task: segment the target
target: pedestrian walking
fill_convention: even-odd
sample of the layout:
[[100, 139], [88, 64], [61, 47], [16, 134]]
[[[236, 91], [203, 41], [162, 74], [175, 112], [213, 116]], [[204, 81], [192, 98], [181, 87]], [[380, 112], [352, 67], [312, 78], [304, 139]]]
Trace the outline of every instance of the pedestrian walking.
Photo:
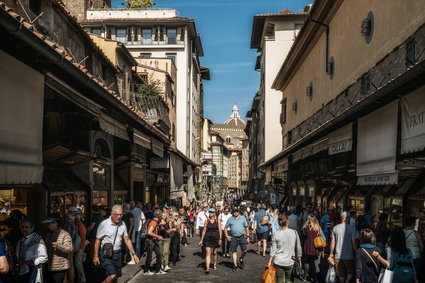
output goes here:
[[145, 216], [140, 208], [136, 206], [136, 202], [134, 201], [130, 201], [130, 211], [133, 215], [133, 226], [134, 226], [132, 235], [131, 239], [134, 240], [133, 244], [135, 248], [136, 254], [140, 259], [141, 253], [141, 241], [140, 236], [141, 228], [143, 225], [145, 220], [146, 220]]
[[171, 247], [170, 247], [173, 266], [176, 266], [176, 262], [179, 260], [180, 256], [180, 242], [183, 232], [183, 225], [180, 220], [178, 212], [174, 211], [171, 218], [171, 231], [170, 235], [171, 239]]
[[304, 258], [303, 267], [305, 274], [309, 276], [312, 282], [319, 282], [320, 276], [320, 271], [319, 267], [320, 261], [320, 250], [315, 247], [314, 242], [316, 237], [321, 237], [325, 240], [325, 236], [321, 229], [318, 221], [314, 214], [310, 214], [307, 219], [307, 220], [302, 229], [302, 232], [304, 236], [304, 242], [303, 246]]
[[72, 239], [69, 233], [63, 229], [61, 229], [61, 219], [59, 214], [52, 214], [45, 220], [42, 223], [47, 225], [48, 232], [44, 240], [47, 248], [48, 259], [47, 282], [59, 283], [63, 283], [66, 274], [68, 270], [71, 266], [69, 258], [72, 256], [73, 248], [72, 243]]
[[66, 220], [63, 225], [62, 228], [70, 234], [72, 241], [73, 250], [73, 254], [69, 257], [70, 265], [70, 266], [67, 271], [67, 281], [72, 282], [74, 282], [75, 277], [74, 264], [74, 254], [78, 251], [81, 241], [81, 239], [78, 233], [75, 223], [75, 215], [71, 212], [70, 212], [66, 214], [65, 219]]
[[[86, 245], [86, 228], [81, 218], [81, 211], [78, 209], [74, 207], [75, 223], [78, 235], [79, 235], [80, 239], [80, 243], [78, 247], [76, 248], [77, 250], [74, 254], [74, 265], [78, 276], [78, 280], [77, 282], [81, 283], [85, 283], [86, 281], [85, 270], [84, 272], [83, 261], [84, 253]], [[71, 212], [71, 207], [70, 210]], [[74, 249], [75, 251], [75, 246]]]
[[6, 282], [3, 280], [7, 280], [7, 273], [8, 273], [10, 268], [6, 255], [6, 248], [5, 246], [1, 241], [0, 246], [0, 282]]
[[296, 212], [296, 208], [295, 206], [291, 206], [289, 210], [289, 217], [288, 215], [289, 224], [288, 228], [295, 230], [298, 230], [298, 227], [299, 217]]
[[[119, 204], [112, 207], [110, 217], [101, 222], [98, 228], [94, 245], [94, 251], [93, 264], [96, 266], [102, 265], [105, 270], [107, 277], [105, 281], [106, 283], [117, 282], [119, 277], [122, 275], [122, 242], [124, 242], [129, 250], [132, 258], [136, 264], [140, 261], [136, 254], [131, 241], [128, 235], [126, 225], [122, 220], [123, 210]], [[100, 249], [100, 255], [98, 254]]]
[[271, 228], [272, 236], [278, 231], [281, 229], [281, 228], [278, 222], [279, 213], [279, 209], [275, 208], [272, 215], [271, 222], [270, 220], [271, 226], [270, 224]]
[[222, 254], [223, 258], [230, 258], [229, 249], [230, 251], [230, 243], [226, 238], [224, 231], [226, 224], [228, 220], [232, 216], [230, 213], [230, 209], [226, 206], [223, 210], [223, 211], [219, 216], [218, 218], [220, 222], [220, 224], [222, 231], [221, 236], [222, 234], [221, 240], [222, 250]]
[[[254, 233], [256, 233], [257, 237], [257, 253], [258, 255], [262, 254], [264, 258], [266, 255], [267, 241], [269, 233], [270, 216], [269, 215], [265, 210], [265, 205], [261, 205], [260, 207], [260, 211], [257, 212], [254, 217]], [[261, 250], [261, 245], [263, 248], [262, 253]]]
[[392, 230], [390, 235], [389, 246], [386, 250], [387, 255], [387, 259], [385, 259], [377, 252], [373, 252], [373, 256], [374, 256], [385, 266], [389, 269], [393, 271], [393, 283], [408, 283], [413, 282], [417, 283], [419, 282], [416, 275], [416, 271], [414, 267], [413, 260], [413, 256], [412, 252], [406, 245], [406, 239], [404, 231], [400, 228], [396, 227], [396, 228]]
[[[133, 234], [134, 224], [134, 216], [132, 212], [131, 213], [131, 208], [129, 203], [124, 203], [123, 206], [123, 215], [122, 220], [126, 225], [127, 233], [129, 236], [133, 244], [135, 241], [131, 238]], [[134, 260], [130, 260], [130, 262], [128, 258], [129, 254], [127, 247], [125, 246], [126, 245], [122, 246], [123, 259], [123, 263], [131, 264], [135, 264]]]
[[161, 241], [159, 241], [159, 245], [161, 250], [162, 255], [161, 268], [164, 271], [168, 271], [172, 269], [169, 266], [170, 247], [171, 241], [170, 234], [172, 230], [171, 227], [170, 220], [168, 212], [164, 210], [161, 215], [161, 219], [159, 225], [159, 232], [158, 234], [164, 239]]
[[212, 252], [213, 256], [213, 270], [217, 270], [217, 251], [221, 244], [222, 232], [220, 221], [218, 221], [216, 215], [216, 211], [214, 208], [210, 208], [208, 212], [209, 212], [209, 217], [204, 224], [203, 234], [199, 243], [201, 245], [205, 245], [206, 253], [206, 266], [205, 273], [208, 274], [210, 270], [211, 254]]
[[350, 217], [348, 212], [345, 211], [341, 213], [341, 223], [335, 226], [332, 231], [330, 249], [330, 254], [329, 256], [332, 263], [335, 262], [336, 273], [342, 283], [351, 281], [355, 274], [355, 264], [354, 257], [355, 259], [354, 251], [356, 247], [356, 239], [354, 231], [351, 228], [349, 224], [350, 222]]
[[359, 238], [359, 247], [356, 251], [356, 283], [371, 283], [378, 282], [380, 272], [381, 264], [377, 258], [373, 256], [374, 252], [382, 256], [382, 250], [376, 246], [376, 239], [374, 233], [369, 229], [365, 229], [360, 231]]
[[245, 217], [239, 215], [239, 211], [236, 207], [232, 213], [232, 218], [231, 216], [224, 227], [229, 229], [224, 229], [225, 234], [227, 240], [231, 242], [230, 245], [230, 252], [232, 253], [233, 261], [233, 271], [236, 271], [238, 267], [238, 262], [237, 247], [240, 246], [241, 251], [241, 255], [239, 259], [239, 266], [242, 270], [244, 267], [244, 259], [247, 253], [247, 243], [249, 243], [249, 230], [247, 221]]
[[422, 257], [424, 249], [424, 244], [422, 238], [418, 232], [414, 230], [416, 222], [416, 217], [408, 217], [406, 220], [405, 229], [403, 230], [405, 235], [407, 248], [411, 250], [413, 258], [413, 262], [416, 272], [418, 278], [421, 279], [421, 273]]
[[19, 275], [16, 280], [19, 283], [34, 283], [43, 282], [43, 263], [47, 262], [48, 258], [46, 246], [41, 236], [34, 232], [34, 224], [32, 220], [28, 219], [24, 219], [21, 224], [20, 228], [23, 236], [18, 242], [16, 248], [15, 253], [19, 270]]
[[294, 260], [293, 257], [295, 256], [297, 261], [301, 266], [301, 260], [302, 250], [298, 233], [294, 230], [289, 228], [289, 222], [288, 218], [284, 215], [280, 215], [278, 220], [281, 230], [277, 231], [274, 235], [272, 239], [272, 244], [270, 252], [270, 257], [268, 263], [269, 267], [273, 264], [276, 269], [276, 275], [277, 283], [292, 283], [291, 277], [294, 264]]
[[[153, 213], [153, 219], [149, 222], [147, 230], [147, 238], [146, 243], [147, 253], [146, 260], [144, 268], [144, 275], [160, 275], [167, 274], [161, 270], [162, 255], [161, 250], [158, 242], [163, 240], [163, 237], [159, 235], [159, 227], [160, 219], [162, 214], [161, 210], [157, 209]], [[156, 256], [156, 261], [155, 272], [151, 272], [150, 270], [152, 259], [153, 252]]]
[[[205, 204], [202, 204], [201, 209], [198, 211], [196, 219], [196, 232], [199, 237], [202, 237], [202, 232], [204, 228], [205, 221], [208, 219], [207, 212], [207, 204], [203, 203]], [[202, 244], [201, 249], [201, 253], [202, 259], [205, 255], [205, 248]]]

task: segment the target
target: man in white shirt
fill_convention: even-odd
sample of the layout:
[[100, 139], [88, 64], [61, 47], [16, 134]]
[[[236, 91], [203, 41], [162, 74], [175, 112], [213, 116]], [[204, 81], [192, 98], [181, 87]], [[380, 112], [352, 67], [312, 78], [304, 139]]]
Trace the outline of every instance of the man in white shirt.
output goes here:
[[222, 237], [222, 253], [223, 251], [222, 257], [225, 258], [230, 258], [229, 250], [230, 248], [230, 242], [228, 241], [227, 240], [225, 236], [224, 229], [226, 229], [225, 226], [229, 218], [233, 216], [229, 213], [230, 211], [228, 207], [225, 207], [223, 211], [219, 216], [218, 218], [220, 222], [221, 226], [223, 230]]
[[48, 258], [46, 246], [41, 236], [34, 232], [34, 224], [31, 219], [26, 219], [22, 221], [20, 228], [23, 237], [18, 241], [15, 252], [18, 263], [20, 269], [19, 274], [20, 274], [17, 279], [18, 282], [27, 282], [29, 283], [42, 282], [42, 264], [47, 262]]
[[[207, 212], [207, 204], [204, 203], [201, 207], [201, 210], [198, 212], [196, 222], [196, 231], [200, 238], [202, 237], [202, 233], [204, 228], [205, 221], [208, 219]], [[202, 258], [205, 254], [205, 249], [203, 245], [202, 245], [201, 251], [202, 249]]]
[[136, 253], [139, 258], [140, 258], [141, 252], [141, 242], [140, 235], [141, 229], [146, 219], [144, 214], [140, 208], [138, 206], [135, 201], [130, 201], [130, 210], [133, 215], [134, 216], [133, 221], [134, 226], [132, 236], [131, 234], [132, 241], [134, 244]]

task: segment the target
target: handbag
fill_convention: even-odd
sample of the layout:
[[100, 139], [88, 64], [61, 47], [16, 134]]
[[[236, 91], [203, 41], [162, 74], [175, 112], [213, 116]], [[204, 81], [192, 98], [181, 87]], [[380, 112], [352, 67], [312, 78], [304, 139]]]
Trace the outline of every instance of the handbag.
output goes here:
[[297, 257], [299, 256], [296, 251], [297, 251], [298, 239], [299, 237], [297, 231], [294, 230], [295, 234], [296, 234], [296, 238], [295, 251], [296, 257], [292, 257], [293, 261], [294, 259], [293, 273], [294, 277], [295, 277], [303, 281], [307, 281], [307, 277], [301, 265], [298, 261]]
[[314, 239], [314, 246], [316, 249], [320, 249], [325, 248], [327, 244], [325, 240], [321, 237], [319, 231], [321, 230], [319, 230], [316, 237]]
[[379, 283], [392, 283], [394, 275], [394, 272], [387, 268], [383, 271], [385, 272], [381, 272], [381, 273], [378, 280]]
[[335, 283], [337, 282], [336, 271], [334, 265], [330, 265], [327, 272], [325, 280], [326, 283]]
[[117, 227], [113, 243], [105, 243], [102, 248], [102, 257], [105, 258], [112, 258], [113, 254], [113, 250], [115, 243], [118, 231], [119, 226], [117, 224]]

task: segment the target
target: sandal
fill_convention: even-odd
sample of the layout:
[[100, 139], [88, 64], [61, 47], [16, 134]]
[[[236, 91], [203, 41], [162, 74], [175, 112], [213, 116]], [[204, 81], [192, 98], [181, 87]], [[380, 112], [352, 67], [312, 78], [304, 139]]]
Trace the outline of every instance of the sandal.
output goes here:
[[214, 272], [215, 271], [217, 270], [217, 266], [215, 264], [213, 267]]

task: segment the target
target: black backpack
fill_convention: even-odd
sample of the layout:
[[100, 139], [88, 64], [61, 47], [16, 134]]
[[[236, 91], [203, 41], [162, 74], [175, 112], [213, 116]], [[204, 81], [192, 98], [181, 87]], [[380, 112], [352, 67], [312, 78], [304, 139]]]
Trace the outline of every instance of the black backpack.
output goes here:
[[3, 237], [0, 237], [0, 244], [4, 245], [4, 250], [5, 254], [9, 267], [9, 272], [6, 274], [2, 274], [2, 279], [6, 282], [16, 282], [16, 278], [18, 277], [19, 271], [19, 267], [17, 267], [17, 259], [15, 255], [15, 252], [13, 247], [8, 240]]

